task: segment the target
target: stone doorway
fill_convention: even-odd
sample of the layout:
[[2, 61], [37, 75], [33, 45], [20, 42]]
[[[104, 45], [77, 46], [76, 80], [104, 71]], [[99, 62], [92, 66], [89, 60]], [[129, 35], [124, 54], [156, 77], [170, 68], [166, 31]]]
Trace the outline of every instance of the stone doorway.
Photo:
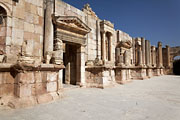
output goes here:
[[63, 61], [65, 66], [65, 69], [63, 71], [63, 83], [68, 85], [72, 84], [70, 85], [76, 85], [77, 83], [77, 66], [78, 68], [77, 63], [77, 50], [78, 46], [77, 45], [69, 44], [66, 43], [65, 45], [63, 57]]
[[86, 85], [85, 76], [85, 47], [87, 42], [86, 38], [87, 40], [86, 36], [91, 30], [82, 20], [75, 16], [53, 16], [53, 22], [56, 27], [55, 33], [55, 37], [63, 41], [65, 45], [64, 48], [64, 54], [63, 60], [65, 67], [65, 69], [63, 73], [63, 83], [75, 85], [84, 86]]

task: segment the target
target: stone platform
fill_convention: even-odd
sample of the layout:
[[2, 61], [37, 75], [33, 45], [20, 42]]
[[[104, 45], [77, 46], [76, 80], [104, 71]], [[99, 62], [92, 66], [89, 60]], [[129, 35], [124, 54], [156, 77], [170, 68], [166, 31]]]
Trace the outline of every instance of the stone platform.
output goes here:
[[62, 97], [62, 88], [63, 88], [62, 84], [61, 77], [59, 73], [61, 71], [58, 71], [64, 68], [64, 67], [60, 65], [55, 65], [37, 64], [29, 64], [19, 63], [17, 64], [1, 64], [0, 81], [0, 100], [2, 105], [7, 105], [13, 108], [15, 108], [31, 106], [42, 103], [49, 102]]

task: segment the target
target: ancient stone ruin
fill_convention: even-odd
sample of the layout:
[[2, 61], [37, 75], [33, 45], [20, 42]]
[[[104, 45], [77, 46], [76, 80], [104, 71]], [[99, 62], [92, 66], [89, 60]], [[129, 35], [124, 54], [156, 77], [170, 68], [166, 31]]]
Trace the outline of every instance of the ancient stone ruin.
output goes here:
[[107, 20], [101, 20], [92, 9], [89, 4], [86, 4], [82, 10], [80, 10], [60, 0], [1, 0], [0, 3], [0, 105], [7, 105], [14, 108], [30, 106], [55, 100], [62, 97], [64, 84], [77, 85], [83, 87], [91, 87], [104, 88], [109, 86], [113, 86], [117, 84], [124, 84], [135, 79], [139, 79], [141, 80], [155, 76], [167, 74], [171, 71], [171, 66], [170, 47], [162, 48], [162, 43], [158, 42], [157, 46], [152, 46], [149, 40], [147, 40], [143, 37], [134, 38], [122, 31], [114, 29], [114, 24]]

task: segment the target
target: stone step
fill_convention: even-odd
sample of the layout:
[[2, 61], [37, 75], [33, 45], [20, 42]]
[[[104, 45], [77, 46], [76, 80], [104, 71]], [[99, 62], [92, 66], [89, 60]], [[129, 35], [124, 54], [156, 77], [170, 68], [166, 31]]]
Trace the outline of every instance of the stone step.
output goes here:
[[65, 84], [63, 84], [63, 89], [65, 90], [67, 90], [79, 88], [81, 87], [78, 85]]

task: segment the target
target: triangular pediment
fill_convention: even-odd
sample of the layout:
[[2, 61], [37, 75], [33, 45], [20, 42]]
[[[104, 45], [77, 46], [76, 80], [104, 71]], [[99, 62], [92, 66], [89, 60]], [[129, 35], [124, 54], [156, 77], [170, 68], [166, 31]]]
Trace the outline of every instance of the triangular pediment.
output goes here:
[[85, 35], [86, 34], [90, 32], [91, 30], [88, 26], [77, 17], [75, 16], [54, 16], [53, 19], [54, 24], [58, 26], [57, 27], [62, 29], [77, 33]]

